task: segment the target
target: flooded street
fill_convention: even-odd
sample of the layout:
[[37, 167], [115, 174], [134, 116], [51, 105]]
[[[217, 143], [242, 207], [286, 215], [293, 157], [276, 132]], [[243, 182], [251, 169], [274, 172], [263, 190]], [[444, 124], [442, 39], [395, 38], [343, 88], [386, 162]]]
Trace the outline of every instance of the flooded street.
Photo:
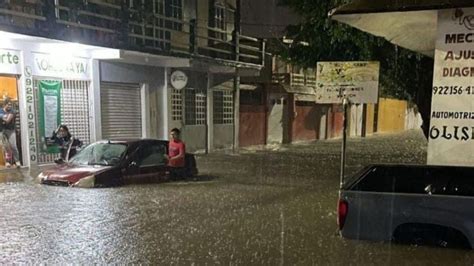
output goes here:
[[[340, 160], [340, 139], [277, 147], [264, 150], [244, 150], [240, 154], [218, 153], [197, 156], [200, 177], [196, 180], [155, 184], [135, 184], [117, 188], [83, 189], [38, 185], [33, 178], [15, 176], [16, 170], [0, 174], [0, 264], [61, 264], [124, 263], [196, 265], [210, 264], [269, 265], [397, 265], [402, 264], [473, 265], [474, 253], [469, 251], [347, 240], [338, 235], [336, 220], [336, 207], [338, 192]], [[368, 163], [425, 163], [426, 141], [419, 130], [400, 134], [375, 136], [362, 139], [349, 139], [347, 147], [347, 176]]]

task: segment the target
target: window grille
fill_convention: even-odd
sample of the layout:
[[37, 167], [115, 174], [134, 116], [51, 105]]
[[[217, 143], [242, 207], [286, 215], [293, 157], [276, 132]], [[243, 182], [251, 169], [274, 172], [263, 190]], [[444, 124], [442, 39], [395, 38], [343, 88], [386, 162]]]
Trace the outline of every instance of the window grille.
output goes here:
[[226, 41], [227, 34], [224, 32], [220, 32], [222, 31], [226, 31], [225, 9], [223, 6], [216, 4], [214, 7], [214, 24], [216, 29], [221, 30], [217, 32], [216, 33], [216, 38]]
[[206, 125], [206, 94], [205, 90], [189, 88], [185, 88], [185, 125]]
[[153, 10], [155, 14], [164, 15], [164, 0], [153, 0]]
[[[182, 20], [183, 16], [183, 9], [182, 0], [168, 0], [166, 1], [165, 2], [165, 15], [168, 17], [178, 20]], [[167, 21], [166, 26], [171, 29], [173, 30], [180, 31], [182, 30], [182, 23], [174, 21]]]
[[[62, 80], [61, 97], [61, 124], [67, 125], [69, 130], [73, 136], [83, 142], [84, 147], [90, 143], [89, 109], [88, 91], [90, 86], [90, 81], [68, 80]], [[41, 151], [40, 147], [41, 143], [38, 141], [38, 164], [52, 163], [55, 159], [59, 157], [59, 154], [49, 154]], [[39, 114], [38, 107], [39, 109], [38, 98], [38, 85], [40, 80], [36, 79], [34, 81], [34, 88], [36, 111], [36, 125], [38, 125]], [[39, 141], [39, 127], [36, 130], [36, 137]], [[52, 133], [45, 132], [47, 136]], [[55, 81], [50, 79], [47, 81]]]
[[173, 88], [172, 90], [171, 88], [171, 110], [172, 120], [175, 121], [181, 121], [183, 118], [183, 108], [182, 91], [184, 90], [178, 90]]
[[213, 99], [214, 103], [213, 107], [214, 119], [213, 118], [214, 124], [233, 124], [233, 96], [232, 91], [228, 90], [215, 90], [213, 93]]
[[[139, 46], [143, 45], [150, 48], [164, 50], [170, 50], [170, 32], [165, 29], [165, 20], [163, 16], [165, 13], [164, 0], [156, 0], [144, 2], [140, 0], [131, 0], [129, 3], [131, 13], [130, 16], [130, 41], [134, 44]], [[149, 15], [144, 16], [145, 13]]]

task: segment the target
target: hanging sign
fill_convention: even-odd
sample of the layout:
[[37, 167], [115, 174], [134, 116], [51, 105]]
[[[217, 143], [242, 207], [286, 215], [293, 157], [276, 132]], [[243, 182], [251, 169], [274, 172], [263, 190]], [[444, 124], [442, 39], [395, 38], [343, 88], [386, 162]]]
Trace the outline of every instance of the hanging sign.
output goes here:
[[342, 103], [343, 98], [348, 99], [350, 103], [378, 103], [379, 63], [379, 62], [352, 61], [350, 62], [317, 62], [317, 76], [315, 93], [317, 103]]
[[73, 79], [90, 80], [91, 74], [90, 60], [86, 58], [70, 57], [50, 55], [48, 54], [33, 53], [34, 66], [33, 67], [33, 75], [38, 76], [51, 77], [55, 77], [67, 79]]
[[38, 86], [39, 92], [39, 126], [41, 146], [42, 151], [49, 153], [58, 153], [59, 151], [57, 146], [47, 146], [48, 140], [52, 135], [59, 125], [61, 120], [60, 113], [60, 97], [61, 89], [62, 85], [60, 81], [40, 81]]
[[170, 78], [171, 84], [175, 89], [180, 90], [184, 88], [187, 85], [188, 79], [187, 75], [184, 72], [177, 70], [172, 73]]
[[427, 163], [433, 165], [447, 165], [474, 166], [474, 107], [473, 103], [474, 97], [474, 51], [472, 47], [474, 40], [474, 26], [472, 18], [474, 17], [474, 8], [464, 8], [462, 9], [450, 9], [438, 11], [438, 32], [436, 44], [432, 97]]
[[21, 74], [21, 52], [19, 51], [4, 49], [0, 49], [0, 73], [4, 74], [8, 74], [17, 75]]

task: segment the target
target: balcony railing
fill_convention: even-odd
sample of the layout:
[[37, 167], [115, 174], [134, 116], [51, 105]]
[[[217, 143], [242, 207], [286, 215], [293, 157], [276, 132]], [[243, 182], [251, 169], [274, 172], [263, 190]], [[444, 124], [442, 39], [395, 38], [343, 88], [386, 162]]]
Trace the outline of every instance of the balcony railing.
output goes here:
[[127, 49], [145, 52], [185, 57], [195, 57], [221, 61], [225, 63], [246, 65], [252, 67], [262, 67], [265, 45], [262, 40], [243, 36], [235, 32], [224, 31], [216, 28], [211, 28], [203, 21], [175, 19], [143, 8], [130, 8], [121, 0], [0, 0], [0, 29], [38, 36], [122, 49]]
[[302, 74], [296, 73], [273, 73], [272, 76], [272, 82], [274, 83], [291, 86], [313, 87], [313, 89], [316, 85], [316, 78], [315, 74], [311, 73]]

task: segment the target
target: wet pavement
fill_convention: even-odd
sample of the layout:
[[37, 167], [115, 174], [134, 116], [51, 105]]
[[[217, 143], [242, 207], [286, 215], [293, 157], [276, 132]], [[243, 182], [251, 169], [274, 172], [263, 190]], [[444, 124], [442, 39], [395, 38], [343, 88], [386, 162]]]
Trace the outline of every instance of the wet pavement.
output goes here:
[[[224, 153], [197, 156], [200, 177], [196, 180], [155, 184], [134, 184], [116, 188], [82, 189], [38, 185], [32, 177], [37, 171], [11, 170], [0, 174], [0, 264], [93, 264], [147, 264], [208, 265], [223, 264], [230, 265], [379, 265], [384, 264], [449, 265], [473, 265], [474, 253], [470, 251], [348, 240], [339, 237], [336, 224], [336, 208], [340, 161], [340, 139], [310, 143], [270, 147], [265, 150], [243, 150], [240, 154]], [[347, 175], [357, 171], [368, 163], [425, 163], [426, 143], [419, 130], [393, 135], [381, 135], [360, 139], [350, 139], [347, 146]]]

